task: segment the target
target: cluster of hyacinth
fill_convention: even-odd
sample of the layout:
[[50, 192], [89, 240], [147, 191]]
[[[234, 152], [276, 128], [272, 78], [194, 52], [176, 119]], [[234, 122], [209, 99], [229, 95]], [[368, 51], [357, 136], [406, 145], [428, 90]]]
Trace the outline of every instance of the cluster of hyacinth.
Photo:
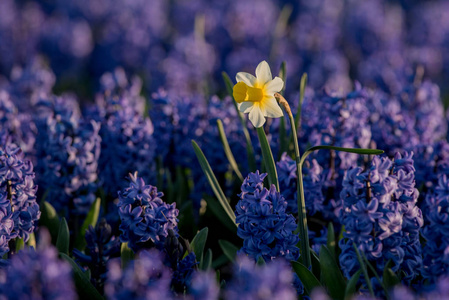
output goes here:
[[422, 234], [426, 241], [423, 250], [423, 268], [422, 273], [423, 277], [433, 283], [442, 275], [449, 276], [449, 236], [448, 232], [449, 208], [449, 174], [441, 173], [439, 177], [438, 184], [426, 195], [424, 209], [423, 209], [425, 217], [426, 225], [422, 230]]
[[71, 266], [65, 261], [59, 260], [57, 249], [50, 245], [50, 237], [41, 232], [39, 244], [37, 249], [27, 248], [20, 251], [9, 260], [8, 266], [0, 270], [0, 299], [4, 300], [9, 299], [59, 299], [76, 300], [77, 296], [73, 282], [71, 271]]
[[282, 259], [277, 259], [268, 263], [262, 267], [256, 265], [254, 261], [243, 255], [237, 257], [234, 267], [233, 277], [226, 286], [224, 293], [226, 299], [297, 299], [296, 291], [293, 285], [294, 278], [292, 271], [287, 262]]
[[161, 199], [163, 192], [158, 192], [156, 187], [150, 185], [146, 185], [144, 181], [141, 177], [137, 177], [137, 171], [133, 174], [129, 174], [130, 185], [123, 190], [118, 192], [119, 199], [118, 206], [118, 211], [121, 222], [120, 227], [121, 232], [120, 239], [122, 242], [127, 243], [130, 248], [136, 252], [140, 249], [155, 247], [159, 249], [163, 249], [165, 240], [169, 234], [169, 230], [177, 231], [177, 217], [179, 213], [175, 203], [171, 204], [166, 203]]
[[58, 212], [65, 216], [74, 215], [86, 215], [95, 199], [95, 193], [97, 189], [97, 172], [101, 139], [99, 135], [100, 124], [92, 120], [82, 118], [76, 99], [67, 96], [57, 97], [42, 98], [36, 105], [35, 123], [38, 129], [37, 141], [35, 146], [37, 163], [36, 171], [39, 175], [38, 181], [42, 195], [46, 194], [45, 200], [52, 204]]
[[342, 271], [348, 278], [360, 268], [355, 251], [354, 246], [358, 248], [377, 269], [380, 275], [388, 261], [392, 262], [391, 269], [396, 272], [400, 270], [403, 274], [403, 281], [409, 282], [417, 276], [422, 263], [421, 247], [419, 237], [419, 231], [423, 224], [423, 219], [421, 211], [416, 205], [419, 193], [415, 186], [413, 159], [413, 153], [407, 153], [402, 157], [398, 152], [393, 159], [375, 157], [369, 168], [364, 171], [359, 167], [348, 170], [343, 181], [343, 188], [341, 195], [344, 207], [341, 216], [341, 222], [345, 227], [344, 237], [339, 243], [342, 252], [339, 258]]
[[101, 123], [100, 135], [102, 140], [101, 145], [101, 154], [98, 161], [99, 169], [99, 178], [104, 191], [109, 195], [115, 198], [118, 190], [124, 188], [123, 180], [129, 173], [137, 170], [141, 175], [147, 178], [154, 179], [154, 171], [156, 167], [155, 156], [155, 141], [153, 137], [153, 125], [149, 118], [144, 116], [145, 100], [139, 96], [141, 84], [135, 81], [128, 87], [122, 88], [116, 83], [111, 86], [107, 85], [103, 82], [105, 91], [104, 95], [98, 97], [95, 109], [92, 113], [94, 119]]
[[0, 249], [0, 254], [2, 255], [9, 251], [8, 244], [9, 240], [18, 237], [28, 241], [30, 234], [33, 233], [41, 214], [36, 199], [37, 186], [34, 183], [35, 174], [33, 170], [33, 164], [28, 160], [24, 159], [24, 155], [20, 148], [12, 144], [0, 148], [0, 191], [1, 231], [2, 235], [0, 239], [1, 244]]
[[86, 247], [85, 254], [77, 249], [73, 249], [73, 255], [81, 264], [88, 266], [91, 273], [91, 282], [102, 295], [105, 281], [106, 280], [107, 264], [109, 260], [120, 255], [120, 240], [112, 234], [112, 228], [103, 218], [94, 229], [91, 225], [86, 231], [85, 237], [86, 243]]
[[[324, 90], [320, 93], [305, 99], [302, 111], [303, 120], [302, 121], [300, 137], [300, 145], [314, 146], [319, 145], [330, 145], [339, 147], [356, 148], [369, 148], [371, 140], [371, 129], [368, 120], [370, 113], [366, 105], [367, 101], [366, 92], [360, 85], [357, 85], [355, 90], [343, 97], [338, 95], [338, 93], [330, 93]], [[321, 212], [326, 219], [332, 220], [336, 220], [342, 205], [339, 196], [342, 178], [345, 171], [350, 167], [355, 166], [362, 156], [352, 153], [338, 152], [332, 151], [321, 151], [313, 153], [312, 156], [324, 170], [321, 175], [323, 188], [322, 193], [327, 197], [322, 203]]]
[[[155, 249], [141, 251], [136, 259], [132, 261], [123, 269], [120, 264], [120, 260], [111, 260], [108, 265], [107, 281], [105, 287], [105, 294], [108, 299], [175, 299], [178, 292], [182, 295], [189, 294], [191, 290], [193, 295], [215, 295], [217, 292], [212, 288], [217, 286], [215, 282], [213, 286], [208, 286], [204, 283], [210, 284], [214, 278], [213, 274], [207, 273], [209, 280], [196, 275], [201, 272], [195, 274], [195, 267], [196, 263], [194, 254], [190, 253], [179, 263], [178, 268], [174, 270], [164, 264], [165, 259], [163, 254]], [[183, 289], [179, 292], [176, 288], [180, 283]], [[193, 298], [196, 299], [211, 299], [209, 298]]]
[[392, 155], [401, 149], [412, 149], [420, 145], [427, 145], [435, 143], [445, 136], [447, 129], [447, 124], [443, 105], [441, 100], [439, 87], [435, 84], [429, 81], [425, 81], [421, 83], [419, 78], [415, 78], [414, 82], [409, 82], [403, 85], [398, 94], [393, 94], [385, 93], [379, 90], [370, 92], [368, 106], [372, 112], [369, 122], [372, 128], [372, 138], [378, 148], [385, 150], [388, 154]]
[[[323, 211], [323, 204], [325, 200], [325, 196], [323, 194], [323, 186], [324, 182], [323, 173], [323, 169], [315, 159], [305, 161], [303, 168], [303, 180], [306, 209], [309, 216], [315, 215], [317, 213]], [[297, 206], [297, 168], [296, 163], [287, 153], [283, 153], [279, 162], [276, 163], [281, 193], [286, 200], [288, 205], [287, 208], [287, 213], [293, 214], [297, 214], [298, 211]]]
[[239, 250], [256, 261], [261, 258], [268, 262], [279, 257], [283, 257], [288, 260], [296, 260], [299, 256], [299, 250], [296, 246], [299, 240], [298, 235], [294, 234], [296, 227], [295, 218], [286, 212], [287, 206], [287, 202], [281, 194], [278, 192], [273, 184], [269, 190], [263, 187], [263, 181], [267, 174], [256, 171], [256, 173], [250, 173], [245, 179], [241, 187], [240, 199], [236, 206], [235, 215], [238, 226], [237, 233], [239, 237], [243, 239], [243, 247]]
[[30, 115], [25, 113], [19, 113], [15, 103], [8, 92], [0, 88], [0, 135], [2, 138], [1, 145], [5, 145], [7, 143], [13, 142], [19, 146], [26, 153], [31, 153], [35, 142], [35, 129], [34, 125], [31, 121]]

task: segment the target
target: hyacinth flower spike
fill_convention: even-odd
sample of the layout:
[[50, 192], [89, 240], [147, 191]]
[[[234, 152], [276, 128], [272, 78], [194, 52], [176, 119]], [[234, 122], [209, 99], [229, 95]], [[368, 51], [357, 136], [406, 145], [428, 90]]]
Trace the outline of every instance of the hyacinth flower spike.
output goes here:
[[272, 78], [272, 74], [269, 66], [266, 61], [262, 61], [256, 68], [256, 77], [246, 72], [241, 72], [237, 73], [236, 78], [237, 83], [233, 89], [233, 96], [238, 105], [240, 112], [245, 113], [249, 113], [249, 119], [256, 128], [262, 127], [266, 121], [265, 117], [278, 118], [283, 116], [283, 113], [276, 100], [274, 94], [282, 90], [284, 83], [282, 79], [278, 77]]

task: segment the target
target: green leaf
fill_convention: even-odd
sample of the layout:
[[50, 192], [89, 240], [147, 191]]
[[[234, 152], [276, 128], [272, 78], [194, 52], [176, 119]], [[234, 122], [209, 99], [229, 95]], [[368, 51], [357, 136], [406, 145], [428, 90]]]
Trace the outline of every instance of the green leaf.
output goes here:
[[356, 287], [362, 271], [360, 268], [349, 280], [346, 287], [345, 292], [345, 300], [349, 300], [353, 298], [352, 297], [356, 292]]
[[226, 212], [219, 202], [215, 201], [217, 200], [211, 196], [205, 195], [204, 198], [206, 200], [207, 204], [207, 208], [210, 208], [212, 212], [222, 223], [224, 225], [235, 234], [237, 233], [237, 227], [235, 223], [227, 216]]
[[59, 229], [59, 230], [56, 242], [56, 247], [60, 253], [69, 254], [70, 236], [69, 229], [65, 218], [64, 217], [60, 220]]
[[97, 198], [92, 205], [85, 219], [77, 236], [75, 243], [75, 248], [80, 249], [78, 250], [83, 251], [86, 245], [85, 234], [90, 225], [91, 226], [95, 228], [99, 216], [101, 204], [101, 199]]
[[216, 197], [226, 213], [230, 220], [237, 226], [235, 222], [235, 216], [233, 211], [229, 204], [227, 199], [218, 182], [207, 160], [202, 151], [195, 141], [192, 139], [192, 145], [194, 149], [195, 153], [203, 171]]
[[57, 239], [59, 228], [59, 218], [56, 212], [56, 211], [52, 205], [46, 201], [43, 201], [40, 206], [41, 214], [40, 220], [39, 221], [40, 225], [45, 227], [49, 230], [50, 236], [51, 234], [52, 243], [55, 244]]
[[238, 250], [239, 250], [239, 248], [231, 243], [225, 240], [220, 240], [218, 241], [221, 248], [226, 257], [232, 262], [234, 261]]
[[351, 153], [370, 155], [378, 155], [384, 153], [384, 151], [383, 150], [375, 149], [352, 148], [348, 148], [338, 147], [325, 145], [321, 145], [319, 146], [315, 146], [310, 148], [302, 155], [300, 163], [302, 165], [309, 154], [310, 155], [312, 152], [323, 149], [339, 151]]
[[28, 242], [27, 243], [26, 242], [27, 246], [32, 247], [36, 249], [36, 240], [34, 232], [30, 234]]
[[257, 265], [260, 266], [265, 266], [266, 264], [265, 259], [264, 261], [263, 257], [259, 257], [257, 261]]
[[320, 260], [319, 259], [317, 254], [316, 253], [316, 252], [311, 249], [310, 248], [312, 271], [316, 278], [321, 278]]
[[92, 284], [88, 278], [87, 274], [84, 273], [74, 260], [64, 253], [60, 253], [60, 256], [65, 260], [72, 266], [74, 282], [77, 290], [78, 298], [83, 299], [104, 300], [104, 299], [97, 290]]
[[25, 246], [24, 239], [18, 238], [16, 238], [15, 243], [16, 241], [15, 247], [15, 251], [16, 253], [23, 249], [24, 249]]
[[220, 256], [212, 261], [212, 269], [216, 270], [220, 267], [224, 265], [229, 262], [229, 258], [224, 254], [221, 254]]
[[200, 269], [201, 269], [203, 262], [203, 253], [208, 234], [208, 229], [209, 228], [205, 227], [198, 232], [193, 239], [191, 243], [191, 248], [192, 248], [197, 260], [200, 264]]
[[273, 157], [271, 149], [269, 144], [263, 127], [259, 127], [258, 129], [257, 127], [257, 132], [259, 139], [261, 147], [264, 165], [265, 165], [268, 175], [268, 181], [270, 185], [274, 184], [278, 192], [280, 191], [279, 189], [279, 185], [276, 167]]
[[395, 274], [391, 268], [392, 262], [393, 261], [389, 260], [386, 265], [384, 269], [383, 276], [383, 284], [387, 290], [391, 290], [394, 286], [400, 283], [400, 281], [396, 274]]
[[344, 298], [346, 283], [337, 263], [327, 248], [323, 244], [320, 249], [320, 256], [321, 276], [323, 284], [325, 285], [332, 299], [339, 299], [343, 300]]
[[329, 250], [329, 251], [335, 260], [337, 260], [336, 249], [336, 245], [334, 228], [332, 223], [329, 223], [328, 225], [327, 242], [327, 246]]
[[295, 261], [291, 261], [291, 266], [292, 264], [293, 269], [300, 279], [303, 284], [307, 294], [310, 295], [313, 289], [322, 285], [319, 281], [311, 271], [301, 263]]
[[255, 172], [257, 168], [256, 163], [252, 142], [246, 125], [246, 121], [242, 114], [239, 110], [236, 101], [234, 100], [233, 93], [233, 83], [230, 78], [227, 74], [226, 72], [222, 72], [222, 74], [228, 93], [233, 100], [233, 103], [240, 120], [245, 138], [246, 142], [246, 147], [249, 170]]
[[230, 148], [224, 129], [222, 121], [218, 118], [217, 123], [220, 138], [223, 145], [224, 151], [229, 163], [233, 170], [236, 174], [239, 179], [243, 182], [244, 179], [235, 160], [234, 156]]
[[121, 260], [121, 268], [124, 269], [125, 269], [128, 264], [135, 258], [135, 255], [132, 249], [129, 248], [128, 243], [121, 243], [121, 256], [120, 254]]
[[201, 267], [201, 270], [209, 270], [212, 266], [212, 264], [213, 254], [211, 249], [207, 249], [206, 254], [205, 253], [203, 263]]

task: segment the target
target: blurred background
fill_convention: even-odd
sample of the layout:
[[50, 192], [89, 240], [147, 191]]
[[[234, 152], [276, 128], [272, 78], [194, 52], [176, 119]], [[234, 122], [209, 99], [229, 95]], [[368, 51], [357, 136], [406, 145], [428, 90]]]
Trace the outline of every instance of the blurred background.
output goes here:
[[26, 86], [39, 82], [41, 90], [50, 89], [57, 94], [72, 89], [84, 102], [91, 98], [108, 79], [101, 76], [119, 67], [127, 74], [137, 74], [142, 80], [144, 94], [155, 92], [161, 87], [176, 95], [190, 95], [198, 93], [208, 95], [225, 94], [220, 72], [225, 71], [233, 78], [237, 71], [253, 72], [259, 61], [267, 60], [277, 73], [282, 60], [287, 62], [287, 92], [297, 90], [302, 73], [307, 71], [311, 88], [327, 87], [332, 90], [346, 92], [352, 90], [355, 79], [365, 86], [380, 88], [394, 94], [420, 70], [419, 75], [431, 79], [439, 85], [444, 95], [449, 91], [445, 84], [449, 76], [449, 1], [365, 0], [319, 0], [315, 1], [271, 0], [68, 0], [1, 0], [0, 5], [0, 73], [3, 77], [0, 83], [3, 87], [20, 80], [23, 89], [35, 91], [37, 87]]

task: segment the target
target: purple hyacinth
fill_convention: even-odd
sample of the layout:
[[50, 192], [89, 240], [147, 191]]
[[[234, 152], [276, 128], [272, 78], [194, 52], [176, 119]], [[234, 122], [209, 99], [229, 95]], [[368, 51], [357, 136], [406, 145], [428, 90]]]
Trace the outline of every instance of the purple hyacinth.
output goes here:
[[442, 275], [446, 276], [449, 275], [449, 237], [448, 233], [449, 207], [449, 175], [441, 173], [439, 177], [438, 183], [433, 190], [429, 191], [425, 199], [424, 212], [426, 224], [422, 231], [422, 235], [426, 239], [426, 243], [423, 249], [423, 268], [422, 273], [423, 277], [433, 283]]
[[66, 216], [73, 215], [86, 215], [95, 199], [95, 193], [97, 189], [97, 170], [101, 139], [99, 135], [100, 124], [94, 121], [85, 119], [80, 115], [77, 101], [67, 96], [62, 97], [51, 97], [47, 99], [42, 99], [36, 106], [38, 113], [36, 119], [36, 124], [38, 128], [38, 138], [36, 144], [36, 150], [37, 162], [36, 171], [39, 175], [39, 183], [42, 193], [48, 191], [46, 200], [54, 206], [56, 210]]
[[260, 174], [257, 170], [256, 173], [250, 173], [245, 179], [241, 187], [240, 199], [236, 206], [235, 214], [238, 227], [237, 233], [244, 241], [240, 252], [247, 254], [254, 260], [262, 258], [266, 261], [270, 261], [278, 257], [283, 257], [289, 260], [296, 260], [299, 256], [299, 250], [296, 246], [300, 238], [293, 233], [296, 228], [295, 218], [290, 214], [286, 213], [287, 203], [284, 198], [276, 189], [273, 184], [269, 190], [263, 187], [263, 180], [267, 175], [266, 173]]
[[118, 206], [119, 214], [121, 221], [120, 229], [122, 233], [120, 237], [121, 241], [128, 244], [130, 248], [136, 252], [140, 249], [155, 246], [160, 249], [163, 249], [165, 240], [169, 234], [169, 230], [177, 231], [177, 225], [178, 221], [177, 217], [179, 212], [175, 203], [171, 204], [166, 203], [161, 199], [163, 192], [158, 192], [156, 187], [150, 185], [146, 185], [144, 181], [141, 177], [137, 177], [137, 172], [133, 174], [129, 174], [130, 184], [128, 187], [118, 193], [119, 199]]
[[344, 207], [341, 216], [341, 222], [345, 227], [344, 239], [339, 242], [342, 251], [340, 258], [340, 264], [346, 277], [349, 277], [360, 268], [353, 247], [354, 243], [377, 268], [380, 275], [388, 260], [392, 261], [391, 267], [394, 272], [400, 270], [404, 272], [403, 281], [408, 282], [418, 275], [418, 271], [422, 264], [421, 249], [419, 238], [419, 231], [423, 224], [423, 219], [421, 211], [416, 205], [419, 193], [415, 187], [413, 159], [413, 153], [407, 153], [402, 157], [398, 152], [393, 159], [374, 157], [370, 167], [364, 171], [359, 167], [348, 170], [343, 181], [343, 188], [341, 195]]
[[107, 298], [113, 300], [142, 299], [172, 299], [174, 298], [170, 290], [171, 274], [170, 269], [163, 264], [163, 259], [161, 253], [155, 249], [148, 251], [142, 251], [136, 259], [130, 262], [126, 268], [122, 269], [119, 260], [111, 260], [108, 266], [108, 274], [105, 286], [105, 294]]
[[60, 300], [64, 299], [68, 300], [77, 299], [77, 296], [73, 282], [70, 265], [65, 261], [59, 260], [57, 249], [50, 245], [50, 238], [41, 234], [38, 249], [27, 248], [20, 251], [12, 257], [7, 267], [0, 270], [0, 299], [4, 300], [9, 299], [34, 299], [38, 300], [49, 299]]
[[0, 148], [0, 197], [2, 205], [2, 227], [6, 240], [17, 237], [22, 238], [27, 242], [30, 234], [33, 233], [40, 216], [39, 206], [36, 200], [37, 187], [34, 183], [35, 174], [33, 170], [33, 164], [28, 160], [24, 159], [24, 155], [20, 148], [13, 144], [9, 144], [4, 148]]
[[224, 294], [226, 299], [249, 299], [253, 300], [260, 299], [297, 299], [297, 295], [293, 285], [293, 274], [291, 269], [283, 259], [277, 259], [268, 263], [262, 267], [256, 265], [254, 261], [245, 256], [241, 255], [237, 257], [234, 267], [233, 276], [226, 287]]

